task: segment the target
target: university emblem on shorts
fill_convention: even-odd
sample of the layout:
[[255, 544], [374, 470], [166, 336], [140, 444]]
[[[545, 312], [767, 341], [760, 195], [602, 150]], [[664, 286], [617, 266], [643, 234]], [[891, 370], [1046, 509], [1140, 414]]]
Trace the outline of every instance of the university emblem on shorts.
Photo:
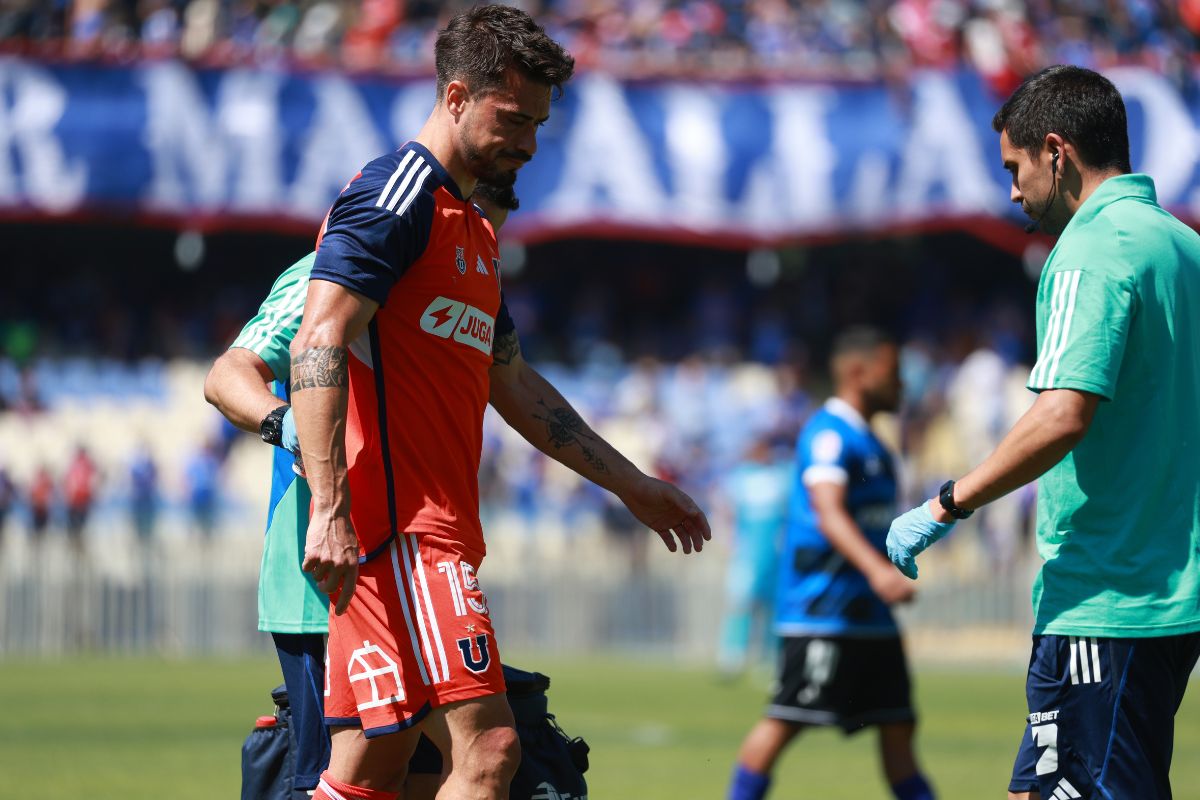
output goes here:
[[[488, 634], [477, 634], [474, 638], [468, 637], [457, 639], [457, 643], [465, 666], [474, 673], [482, 673], [486, 670], [490, 662], [490, 653], [488, 649]], [[477, 659], [474, 649], [478, 650], [479, 655]]]
[[383, 650], [367, 641], [363, 641], [363, 647], [354, 651], [348, 665], [348, 677], [351, 684], [365, 681], [369, 682], [371, 697], [358, 704], [357, 708], [360, 712], [366, 709], [404, 702], [405, 696], [396, 663]]
[[465, 275], [467, 267], [464, 252], [464, 247], [460, 246], [456, 246], [456, 264], [460, 275]]

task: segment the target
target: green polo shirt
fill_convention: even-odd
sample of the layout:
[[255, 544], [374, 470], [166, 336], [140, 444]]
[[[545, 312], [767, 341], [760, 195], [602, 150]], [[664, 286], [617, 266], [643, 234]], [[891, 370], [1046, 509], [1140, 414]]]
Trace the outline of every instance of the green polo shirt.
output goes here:
[[[306, 480], [294, 474], [292, 454], [277, 447], [274, 453], [270, 505], [259, 580], [259, 630], [279, 633], [325, 633], [328, 628], [328, 601], [311, 576], [301, 570], [309, 517], [311, 494]], [[281, 273], [255, 317], [248, 322], [231, 346], [243, 348], [255, 353], [269, 366], [275, 378], [275, 394], [287, 400], [290, 369], [290, 345], [300, 326], [314, 254], [310, 254]]]
[[1076, 389], [1103, 397], [1083, 441], [1039, 480], [1036, 542], [1045, 563], [1034, 585], [1035, 633], [1108, 637], [1166, 636], [1200, 630], [1200, 236], [1157, 205], [1154, 183], [1148, 176], [1135, 174], [1109, 178], [1094, 191], [1068, 224], [1042, 271], [1037, 298], [1038, 359], [1027, 384], [1031, 390]]

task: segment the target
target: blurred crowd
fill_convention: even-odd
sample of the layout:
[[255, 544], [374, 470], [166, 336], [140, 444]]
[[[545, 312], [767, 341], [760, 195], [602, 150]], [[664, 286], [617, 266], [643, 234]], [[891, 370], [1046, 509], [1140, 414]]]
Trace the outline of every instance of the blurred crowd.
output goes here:
[[[576, 56], [581, 66], [630, 75], [685, 73], [734, 77], [748, 73], [860, 78], [892, 75], [912, 68], [969, 65], [984, 73], [1002, 90], [1042, 65], [1062, 62], [1098, 67], [1118, 62], [1142, 62], [1168, 74], [1185, 74], [1200, 41], [1200, 0], [775, 0], [511, 0], [528, 11]], [[0, 6], [0, 46], [68, 57], [138, 58], [176, 56], [211, 64], [284, 63], [389, 72], [429, 72], [435, 33], [453, 13], [474, 3], [418, 0], [5, 0]]]

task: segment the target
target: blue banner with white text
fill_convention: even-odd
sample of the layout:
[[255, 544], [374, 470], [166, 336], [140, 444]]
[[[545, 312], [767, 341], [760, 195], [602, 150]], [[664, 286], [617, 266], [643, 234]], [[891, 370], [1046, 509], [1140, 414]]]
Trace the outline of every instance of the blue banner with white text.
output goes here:
[[[748, 244], [911, 226], [944, 226], [1016, 219], [990, 119], [1002, 101], [973, 73], [916, 72], [906, 86], [879, 83], [707, 83], [680, 81], [622, 81], [592, 73], [572, 81], [539, 136], [539, 153], [519, 174], [520, 209], [509, 225], [517, 236], [610, 235]], [[433, 82], [249, 69], [199, 70], [171, 60], [128, 67], [46, 63], [0, 58], [0, 218], [86, 214], [164, 219], [183, 227], [255, 226], [315, 231], [334, 197], [363, 164], [416, 134], [433, 105]], [[1129, 106], [1133, 165], [1156, 179], [1160, 201], [1187, 219], [1200, 219], [1200, 100], [1185, 97], [1165, 76], [1132, 66], [1109, 71]]]

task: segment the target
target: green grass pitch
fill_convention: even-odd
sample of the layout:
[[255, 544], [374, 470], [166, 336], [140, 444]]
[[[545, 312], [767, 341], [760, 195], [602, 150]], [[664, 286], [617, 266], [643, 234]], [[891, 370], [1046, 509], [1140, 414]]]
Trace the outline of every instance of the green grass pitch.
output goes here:
[[[270, 712], [269, 689], [277, 683], [277, 666], [267, 657], [250, 661], [199, 661], [69, 659], [61, 662], [0, 661], [0, 797], [204, 799], [238, 797], [240, 744], [257, 715]], [[593, 800], [722, 799], [734, 752], [763, 706], [765, 675], [724, 686], [707, 670], [606, 657], [583, 660], [513, 658], [513, 664], [552, 675], [551, 708], [569, 734], [585, 736], [593, 749], [589, 785]], [[917, 669], [921, 757], [942, 798], [1002, 798], [1023, 715], [1022, 677], [1019, 673], [931, 668]], [[800, 738], [787, 753], [776, 776], [774, 798], [842, 798], [860, 800], [888, 797], [878, 771], [871, 731], [848, 739], [822, 730]], [[1200, 687], [1194, 686], [1178, 718], [1173, 780], [1177, 800], [1200, 800]]]

